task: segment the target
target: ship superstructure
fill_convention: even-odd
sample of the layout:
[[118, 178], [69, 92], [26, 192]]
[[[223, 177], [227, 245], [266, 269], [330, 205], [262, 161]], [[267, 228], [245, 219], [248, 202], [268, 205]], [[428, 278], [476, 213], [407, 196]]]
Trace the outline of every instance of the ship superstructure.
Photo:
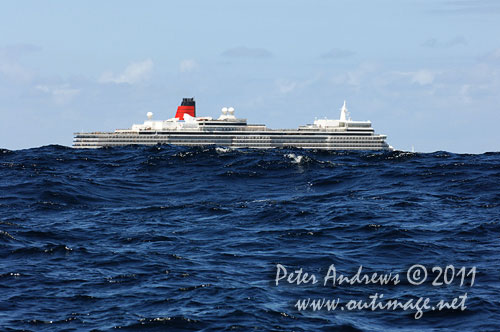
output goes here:
[[354, 121], [350, 118], [345, 101], [340, 111], [340, 118], [335, 120], [329, 119], [318, 119], [312, 124], [301, 126], [297, 129], [270, 129], [261, 124], [248, 124], [246, 119], [237, 118], [233, 107], [224, 107], [220, 116], [216, 119], [209, 117], [197, 117], [194, 98], [184, 98], [176, 113], [175, 117], [167, 120], [153, 120], [153, 113], [148, 112], [146, 121], [142, 124], [135, 124], [129, 129], [118, 129], [113, 132], [74, 133], [73, 148], [93, 148], [137, 144], [144, 145], [167, 144], [190, 146], [197, 146], [214, 145], [235, 148], [278, 148], [285, 147], [311, 149], [336, 150], [388, 150], [393, 149], [385, 141], [386, 135], [375, 134], [370, 121]]

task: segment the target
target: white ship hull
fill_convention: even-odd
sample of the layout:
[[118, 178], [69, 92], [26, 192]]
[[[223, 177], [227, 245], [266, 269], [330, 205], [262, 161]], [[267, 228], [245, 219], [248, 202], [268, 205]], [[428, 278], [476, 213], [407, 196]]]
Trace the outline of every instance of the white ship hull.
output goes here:
[[274, 131], [247, 133], [213, 132], [207, 133], [195, 132], [170, 133], [151, 131], [136, 133], [117, 133], [113, 132], [105, 133], [76, 133], [73, 144], [74, 148], [95, 148], [111, 146], [138, 145], [146, 145], [167, 144], [189, 146], [202, 146], [211, 145], [224, 146], [232, 148], [277, 148], [288, 147], [310, 149], [339, 150], [389, 150], [390, 146], [385, 141], [385, 135], [374, 135], [358, 133], [341, 134], [337, 133], [314, 133]]

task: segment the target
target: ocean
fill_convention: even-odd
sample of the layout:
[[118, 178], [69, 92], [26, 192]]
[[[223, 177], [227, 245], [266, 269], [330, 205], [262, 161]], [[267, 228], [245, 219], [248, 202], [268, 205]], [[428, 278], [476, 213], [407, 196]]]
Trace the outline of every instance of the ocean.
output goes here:
[[475, 154], [390, 152], [333, 152], [286, 149], [260, 150], [235, 150], [219, 147], [137, 146], [83, 150], [54, 145], [16, 151], [0, 150], [0, 331], [452, 331], [498, 331], [500, 327], [500, 153]]

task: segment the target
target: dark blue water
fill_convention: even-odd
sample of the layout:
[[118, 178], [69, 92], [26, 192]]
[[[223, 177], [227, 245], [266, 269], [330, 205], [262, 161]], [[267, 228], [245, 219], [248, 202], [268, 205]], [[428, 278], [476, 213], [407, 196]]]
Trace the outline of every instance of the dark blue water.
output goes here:
[[[201, 330], [206, 331], [394, 331], [497, 331], [500, 325], [500, 153], [473, 155], [439, 152], [427, 154], [400, 152], [327, 152], [294, 150], [236, 151], [221, 148], [131, 147], [94, 150], [76, 150], [58, 145], [19, 151], [0, 150], [0, 331], [106, 331], [110, 330], [141, 331]], [[455, 303], [456, 307], [427, 308], [417, 320], [415, 308], [347, 308], [350, 301], [369, 301], [376, 293], [380, 300], [417, 301], [420, 297], [429, 299], [429, 305], [436, 306], [439, 300]], [[297, 300], [340, 299], [336, 310], [298, 310]], [[360, 283], [353, 277], [362, 265], [362, 274], [372, 277], [373, 273], [399, 275], [399, 283]], [[332, 263], [338, 274], [353, 278], [352, 283], [322, 285]], [[415, 264], [421, 264], [429, 274], [421, 284], [408, 280], [407, 271]], [[298, 284], [290, 275], [297, 269], [308, 273], [309, 283]], [[445, 278], [438, 271], [450, 265]], [[319, 282], [312, 284], [311, 275]]]

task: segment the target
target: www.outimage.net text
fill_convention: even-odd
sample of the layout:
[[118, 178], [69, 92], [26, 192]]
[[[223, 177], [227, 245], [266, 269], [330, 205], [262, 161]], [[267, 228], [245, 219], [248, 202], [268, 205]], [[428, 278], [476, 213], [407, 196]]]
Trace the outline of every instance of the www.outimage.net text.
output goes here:
[[[433, 300], [426, 296], [400, 299], [385, 296], [383, 292], [375, 292], [362, 299], [342, 299], [338, 297], [325, 298], [301, 298], [296, 301], [294, 307], [299, 311], [309, 310], [314, 311], [324, 310], [328, 311], [383, 310], [408, 310], [415, 311], [414, 319], [420, 319], [426, 311], [439, 311], [447, 309], [464, 311], [467, 307], [466, 302], [468, 296], [467, 291], [453, 298]], [[306, 272], [301, 268], [290, 271], [282, 264], [276, 264], [275, 287], [281, 284], [298, 285], [320, 285], [324, 287], [344, 287], [356, 285], [398, 285], [402, 279], [398, 272], [381, 273], [365, 273], [361, 264], [355, 274], [348, 275], [338, 272], [334, 264], [329, 265], [327, 273], [320, 277], [313, 273]], [[454, 284], [460, 287], [473, 287], [476, 275], [476, 266], [455, 268], [452, 264], [445, 267], [435, 266], [429, 268], [420, 264], [414, 264], [403, 273], [406, 280], [410, 285], [417, 286], [427, 282], [436, 287]]]

